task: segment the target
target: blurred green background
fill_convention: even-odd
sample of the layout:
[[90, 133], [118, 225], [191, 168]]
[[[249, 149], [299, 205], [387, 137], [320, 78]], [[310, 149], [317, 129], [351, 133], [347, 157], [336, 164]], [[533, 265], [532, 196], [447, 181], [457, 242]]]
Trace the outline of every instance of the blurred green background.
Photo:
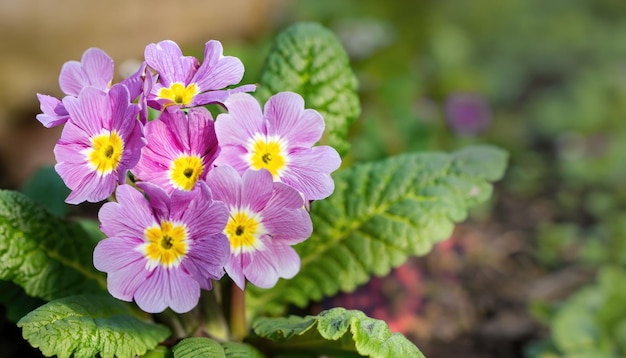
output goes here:
[[[491, 143], [509, 150], [511, 159], [506, 177], [497, 186], [493, 200], [459, 227], [451, 239], [437, 247], [429, 256], [408, 262], [385, 280], [375, 279], [367, 288], [326, 303], [372, 309], [367, 314], [390, 321], [390, 326], [407, 334], [430, 357], [618, 357], [626, 355], [626, 63], [626, 0], [434, 0], [412, 1], [344, 0], [292, 1], [280, 0], [194, 1], [174, 5], [163, 1], [113, 2], [107, 6], [67, 0], [49, 4], [26, 0], [22, 8], [9, 0], [0, 1], [0, 71], [5, 83], [0, 94], [0, 186], [19, 188], [40, 164], [53, 163], [52, 149], [61, 132], [43, 129], [35, 119], [38, 109], [35, 92], [61, 95], [56, 82], [62, 62], [79, 59], [86, 47], [100, 47], [112, 55], [118, 67], [124, 61], [141, 58], [145, 44], [168, 38], [178, 41], [185, 52], [201, 57], [204, 42], [212, 38], [223, 41], [226, 55], [240, 56], [246, 67], [245, 83], [257, 82], [266, 51], [276, 33], [296, 21], [318, 21], [331, 29], [345, 45], [360, 83], [362, 113], [351, 131], [352, 150], [344, 164], [372, 160], [408, 151], [450, 150], [477, 143]], [[396, 307], [414, 301], [412, 319]], [[45, 19], [54, 12], [61, 20]]]

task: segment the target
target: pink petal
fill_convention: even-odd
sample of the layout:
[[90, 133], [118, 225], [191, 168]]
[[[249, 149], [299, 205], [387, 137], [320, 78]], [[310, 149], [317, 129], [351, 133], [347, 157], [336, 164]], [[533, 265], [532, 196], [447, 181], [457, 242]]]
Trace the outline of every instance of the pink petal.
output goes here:
[[340, 166], [341, 160], [338, 154], [334, 148], [327, 146], [319, 146], [308, 149], [298, 149], [289, 153], [290, 161], [287, 169], [280, 178], [282, 182], [302, 192], [307, 200], [319, 200], [328, 197], [334, 190], [334, 182], [330, 174]]
[[250, 261], [247, 257], [248, 254], [244, 254], [236, 255], [231, 254], [229, 259], [224, 268], [227, 274], [240, 289], [245, 290], [245, 276], [243, 272], [243, 261], [246, 260]]
[[242, 191], [240, 207], [248, 207], [254, 212], [261, 212], [265, 207], [272, 196], [273, 192], [273, 179], [271, 173], [265, 169], [259, 170], [248, 169], [242, 176]]
[[180, 82], [186, 86], [190, 81], [198, 66], [198, 61], [193, 57], [187, 56], [183, 56], [182, 52], [177, 44], [169, 39], [156, 44], [152, 43], [147, 46], [144, 53], [146, 63], [156, 71], [159, 75], [160, 81], [163, 86], [168, 87], [174, 82]]
[[206, 43], [203, 62], [198, 69], [191, 81], [197, 84], [201, 92], [212, 90], [221, 89], [227, 86], [240, 82], [243, 77], [244, 71], [244, 67], [242, 63], [238, 58], [230, 56], [224, 57], [222, 45], [219, 41], [211, 40]]
[[117, 188], [116, 195], [117, 203], [114, 202], [106, 203], [102, 206], [98, 214], [98, 218], [101, 224], [101, 229], [107, 236], [112, 237], [143, 238], [145, 229], [157, 223], [152, 214], [152, 209], [148, 201], [144, 198], [143, 194], [131, 186], [124, 184]]
[[220, 145], [224, 146], [233, 145], [245, 145], [255, 134], [259, 133], [265, 135], [266, 133], [265, 125], [260, 105], [255, 98], [246, 93], [237, 93], [230, 96], [224, 103], [228, 110], [228, 113], [218, 115], [215, 125], [215, 128]]
[[43, 113], [36, 116], [37, 120], [41, 123], [47, 128], [55, 127], [55, 126], [63, 124], [69, 119], [69, 115], [67, 111], [60, 100], [54, 97], [46, 95], [38, 94], [37, 93], [37, 97], [40, 103], [40, 108]]
[[320, 140], [324, 130], [324, 121], [321, 115], [317, 111], [310, 109], [304, 110], [304, 99], [298, 94], [291, 92], [281, 92], [271, 97], [265, 105], [264, 112], [268, 122], [268, 135], [277, 135], [286, 139], [291, 147], [297, 146], [306, 147], [310, 147]]
[[138, 260], [117, 270], [109, 272], [107, 276], [107, 288], [113, 297], [129, 302], [133, 299], [139, 287], [144, 284], [149, 273], [145, 268], [145, 263], [143, 259], [142, 260]]
[[80, 94], [78, 98], [67, 96], [63, 99], [63, 103], [70, 116], [70, 120], [79, 127], [84, 130], [89, 137], [100, 133], [104, 129], [111, 129], [111, 116], [112, 118], [111, 108], [108, 102], [107, 93], [92, 87], [86, 87]]
[[250, 263], [246, 266], [244, 266], [243, 271], [247, 279], [253, 284], [262, 288], [270, 288], [274, 286], [280, 277], [285, 278], [291, 278], [296, 275], [299, 270], [300, 264], [300, 259], [296, 252], [290, 246], [282, 245], [270, 245], [267, 250], [255, 252], [251, 257]]
[[215, 199], [224, 202], [229, 207], [239, 207], [241, 202], [242, 180], [240, 175], [232, 167], [225, 165], [212, 169], [207, 176], [207, 183], [210, 188]]

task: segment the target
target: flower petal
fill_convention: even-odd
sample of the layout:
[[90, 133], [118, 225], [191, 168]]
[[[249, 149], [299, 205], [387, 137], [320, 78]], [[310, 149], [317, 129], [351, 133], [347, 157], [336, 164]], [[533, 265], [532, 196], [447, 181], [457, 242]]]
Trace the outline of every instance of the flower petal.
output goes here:
[[190, 81], [198, 66], [198, 62], [196, 58], [189, 56], [183, 56], [182, 52], [177, 44], [169, 39], [156, 44], [152, 43], [145, 48], [144, 55], [146, 63], [158, 73], [162, 86], [169, 87], [174, 82], [180, 82], [186, 86]]
[[204, 59], [191, 81], [198, 85], [200, 92], [204, 92], [208, 90], [212, 90], [221, 89], [227, 86], [240, 82], [243, 77], [244, 71], [244, 67], [242, 63], [238, 58], [230, 56], [223, 56], [223, 49], [221, 43], [215, 40], [210, 40], [205, 44]]
[[324, 130], [324, 121], [321, 115], [317, 111], [304, 108], [304, 100], [300, 95], [292, 92], [281, 92], [269, 98], [265, 105], [264, 112], [268, 122], [267, 130], [269, 135], [277, 135], [286, 139], [291, 147], [310, 147], [320, 140]]
[[37, 97], [40, 103], [40, 108], [43, 113], [37, 115], [36, 117], [38, 121], [44, 125], [44, 127], [49, 128], [57, 126], [66, 123], [69, 118], [69, 114], [65, 108], [60, 100], [54, 97], [46, 95], [38, 94], [37, 93]]
[[273, 191], [273, 179], [271, 174], [267, 169], [257, 170], [249, 169], [242, 175], [242, 191], [240, 207], [244, 208], [249, 207], [252, 212], [261, 212], [272, 197]]
[[292, 247], [285, 245], [271, 245], [267, 250], [256, 252], [251, 256], [251, 260], [248, 265], [243, 267], [243, 271], [247, 279], [253, 284], [262, 288], [270, 288], [274, 286], [280, 277], [285, 278], [292, 278], [299, 271], [300, 265], [300, 258]]
[[328, 197], [334, 190], [334, 182], [330, 174], [340, 166], [341, 160], [335, 149], [329, 146], [319, 146], [308, 149], [303, 148], [301, 149], [292, 150], [289, 155], [290, 159], [289, 165], [281, 177], [282, 182], [302, 192], [307, 200], [319, 200]]
[[59, 79], [59, 84], [62, 90], [66, 95], [77, 97], [82, 89], [88, 86], [92, 86], [100, 90], [106, 91], [114, 75], [114, 64], [112, 59], [102, 50], [95, 48], [89, 48], [82, 56], [81, 62], [75, 61], [68, 61], [63, 65]]
[[230, 96], [224, 103], [228, 110], [228, 113], [220, 114], [216, 120], [215, 128], [220, 145], [246, 145], [246, 139], [252, 138], [256, 133], [266, 134], [266, 130], [262, 111], [260, 106], [256, 99], [247, 93], [237, 93]]
[[113, 202], [106, 203], [99, 209], [98, 218], [101, 224], [101, 229], [108, 237], [143, 238], [145, 229], [157, 223], [152, 213], [153, 212], [149, 202], [145, 198], [142, 193], [129, 185], [125, 184], [118, 187], [116, 193], [117, 203]]

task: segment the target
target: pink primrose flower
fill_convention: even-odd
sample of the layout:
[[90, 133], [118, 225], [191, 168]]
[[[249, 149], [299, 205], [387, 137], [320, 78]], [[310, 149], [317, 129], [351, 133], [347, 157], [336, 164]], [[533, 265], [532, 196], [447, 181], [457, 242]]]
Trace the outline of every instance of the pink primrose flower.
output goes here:
[[107, 287], [112, 296], [125, 301], [135, 301], [142, 310], [151, 313], [157, 313], [169, 308], [178, 313], [188, 312], [198, 304], [201, 289], [212, 289], [211, 280], [222, 278], [229, 253], [229, 243], [223, 231], [228, 219], [228, 211], [223, 203], [213, 200], [209, 189], [204, 182], [191, 191], [174, 191], [171, 196], [157, 186], [147, 183], [138, 183], [144, 194], [129, 185], [121, 185], [116, 192], [117, 202], [104, 203], [99, 213], [101, 228], [108, 238], [99, 242], [94, 251], [94, 266], [99, 270], [107, 273]]
[[139, 162], [132, 172], [139, 180], [151, 182], [162, 187], [169, 195], [176, 189], [189, 191], [194, 188], [199, 180], [204, 180], [219, 152], [219, 149], [212, 116], [205, 107], [190, 108], [187, 115], [180, 109], [163, 112], [158, 118], [147, 123], [145, 129], [147, 144], [142, 150], [142, 155]]
[[69, 114], [69, 119], [54, 150], [57, 163], [55, 168], [65, 183], [72, 191], [65, 201], [71, 204], [77, 204], [84, 201], [97, 202], [105, 199], [113, 193], [117, 184], [125, 182], [127, 171], [136, 165], [139, 159], [141, 149], [145, 144], [142, 131], [142, 126], [137, 119], [139, 109], [137, 105], [130, 103], [128, 89], [120, 84], [116, 84], [107, 92], [91, 87], [84, 88], [77, 97], [68, 96], [64, 98], [63, 103]]
[[313, 146], [320, 139], [324, 130], [324, 122], [322, 117], [316, 110], [304, 108], [304, 101], [300, 95], [290, 92], [281, 92], [271, 97], [265, 105], [263, 113], [258, 102], [251, 95], [244, 93], [233, 94], [224, 102], [229, 112], [218, 116], [215, 129], [222, 150], [216, 161], [216, 165], [231, 165], [241, 174], [248, 169], [266, 169], [271, 173], [274, 180], [282, 182], [300, 191], [307, 200], [317, 200], [325, 198], [334, 191], [334, 182], [330, 174], [340, 166], [341, 160], [335, 149], [329, 146]]
[[164, 107], [174, 106], [183, 107], [191, 107], [200, 106], [212, 103], [221, 103], [232, 93], [254, 91], [255, 85], [247, 85], [232, 89], [224, 89], [225, 87], [239, 83], [244, 75], [244, 66], [238, 58], [231, 56], [223, 56], [223, 48], [219, 41], [212, 40], [205, 43], [204, 60], [201, 66], [194, 56], [183, 56], [182, 51], [176, 43], [168, 39], [155, 44], [150, 44], [145, 48], [144, 56], [147, 63], [158, 75], [158, 82], [153, 86], [148, 98], [148, 104], [152, 107], [160, 110]]
[[310, 217], [304, 207], [304, 200], [298, 191], [286, 185], [273, 181], [270, 172], [266, 170], [247, 170], [242, 177], [231, 166], [222, 166], [214, 169], [208, 173], [207, 182], [211, 188], [215, 199], [225, 203], [230, 214], [224, 232], [230, 241], [230, 257], [225, 267], [226, 272], [239, 287], [244, 289], [246, 277], [253, 285], [264, 288], [274, 287], [279, 278], [292, 278], [300, 269], [300, 258], [291, 246], [307, 239], [312, 234], [312, 225]]

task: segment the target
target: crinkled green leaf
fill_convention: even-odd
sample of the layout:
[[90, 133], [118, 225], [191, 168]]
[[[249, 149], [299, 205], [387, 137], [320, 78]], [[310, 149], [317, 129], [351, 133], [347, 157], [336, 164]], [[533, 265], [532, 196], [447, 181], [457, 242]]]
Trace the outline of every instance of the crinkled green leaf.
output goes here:
[[35, 201], [43, 206], [52, 213], [60, 217], [66, 217], [70, 206], [64, 202], [65, 198], [71, 193], [70, 189], [65, 185], [63, 181], [55, 170], [53, 166], [46, 166], [41, 168], [32, 176], [28, 180], [21, 189], [22, 192]]
[[370, 318], [360, 311], [335, 308], [323, 312], [316, 316], [277, 318], [258, 318], [253, 325], [254, 333], [258, 336], [275, 342], [269, 345], [271, 350], [293, 354], [302, 351], [303, 353], [316, 352], [317, 355], [361, 356], [378, 357], [404, 357], [411, 358], [423, 356], [417, 347], [402, 335], [398, 333], [392, 333], [384, 321]]
[[260, 84], [256, 92], [256, 97], [264, 103], [271, 95], [284, 91], [293, 91], [303, 96], [306, 107], [317, 110], [324, 118], [326, 125], [324, 144], [332, 146], [342, 155], [347, 153], [349, 146], [346, 139], [349, 126], [360, 115], [360, 107], [357, 91], [357, 80], [350, 66], [348, 57], [340, 42], [331, 31], [316, 23], [300, 23], [291, 26], [277, 36], [271, 48], [261, 75]]
[[262, 358], [265, 356], [251, 345], [245, 343], [231, 342], [227, 342], [219, 343], [211, 339], [202, 337], [194, 337], [192, 338], [186, 338], [173, 347], [174, 358], [216, 357], [231, 358]]
[[97, 355], [104, 357], [130, 357], [143, 354], [155, 347], [170, 334], [168, 329], [164, 326], [145, 322], [131, 315], [126, 304], [107, 295], [78, 295], [55, 300], [48, 303], [36, 309], [21, 319], [17, 325], [23, 329], [22, 335], [32, 346], [40, 349], [44, 355], [51, 356], [56, 355], [61, 358], [66, 357], [93, 357]]
[[248, 344], [244, 343], [232, 342], [225, 342], [220, 344], [224, 350], [226, 358], [261, 358], [265, 357], [262, 353], [252, 346]]
[[23, 194], [14, 191], [0, 190], [0, 279], [11, 281], [22, 287], [28, 295], [46, 300], [50, 300], [80, 293], [91, 293], [103, 291], [106, 284], [104, 275], [95, 270], [92, 263], [93, 250], [98, 240], [92, 232], [86, 231], [81, 224], [66, 221], [52, 214]]
[[335, 294], [339, 291], [352, 291], [359, 285], [368, 281], [372, 274], [384, 275], [413, 255], [424, 255], [437, 242], [450, 236], [454, 223], [465, 219], [469, 207], [490, 198], [492, 188], [490, 182], [498, 179], [503, 175], [507, 157], [506, 153], [494, 147], [477, 146], [449, 154], [441, 153], [407, 154], [376, 162], [361, 164], [339, 172], [334, 177], [336, 185], [335, 192], [329, 198], [312, 203], [311, 211], [314, 229], [312, 237], [295, 247], [301, 258], [301, 271], [291, 280], [280, 280], [273, 289], [265, 290], [250, 286], [247, 290], [247, 302], [252, 318], [263, 312], [275, 314], [282, 312], [289, 303], [303, 308], [311, 301]]
[[173, 347], [174, 358], [183, 358], [206, 357], [225, 358], [224, 350], [219, 343], [209, 338], [197, 337], [189, 338], [183, 340]]

